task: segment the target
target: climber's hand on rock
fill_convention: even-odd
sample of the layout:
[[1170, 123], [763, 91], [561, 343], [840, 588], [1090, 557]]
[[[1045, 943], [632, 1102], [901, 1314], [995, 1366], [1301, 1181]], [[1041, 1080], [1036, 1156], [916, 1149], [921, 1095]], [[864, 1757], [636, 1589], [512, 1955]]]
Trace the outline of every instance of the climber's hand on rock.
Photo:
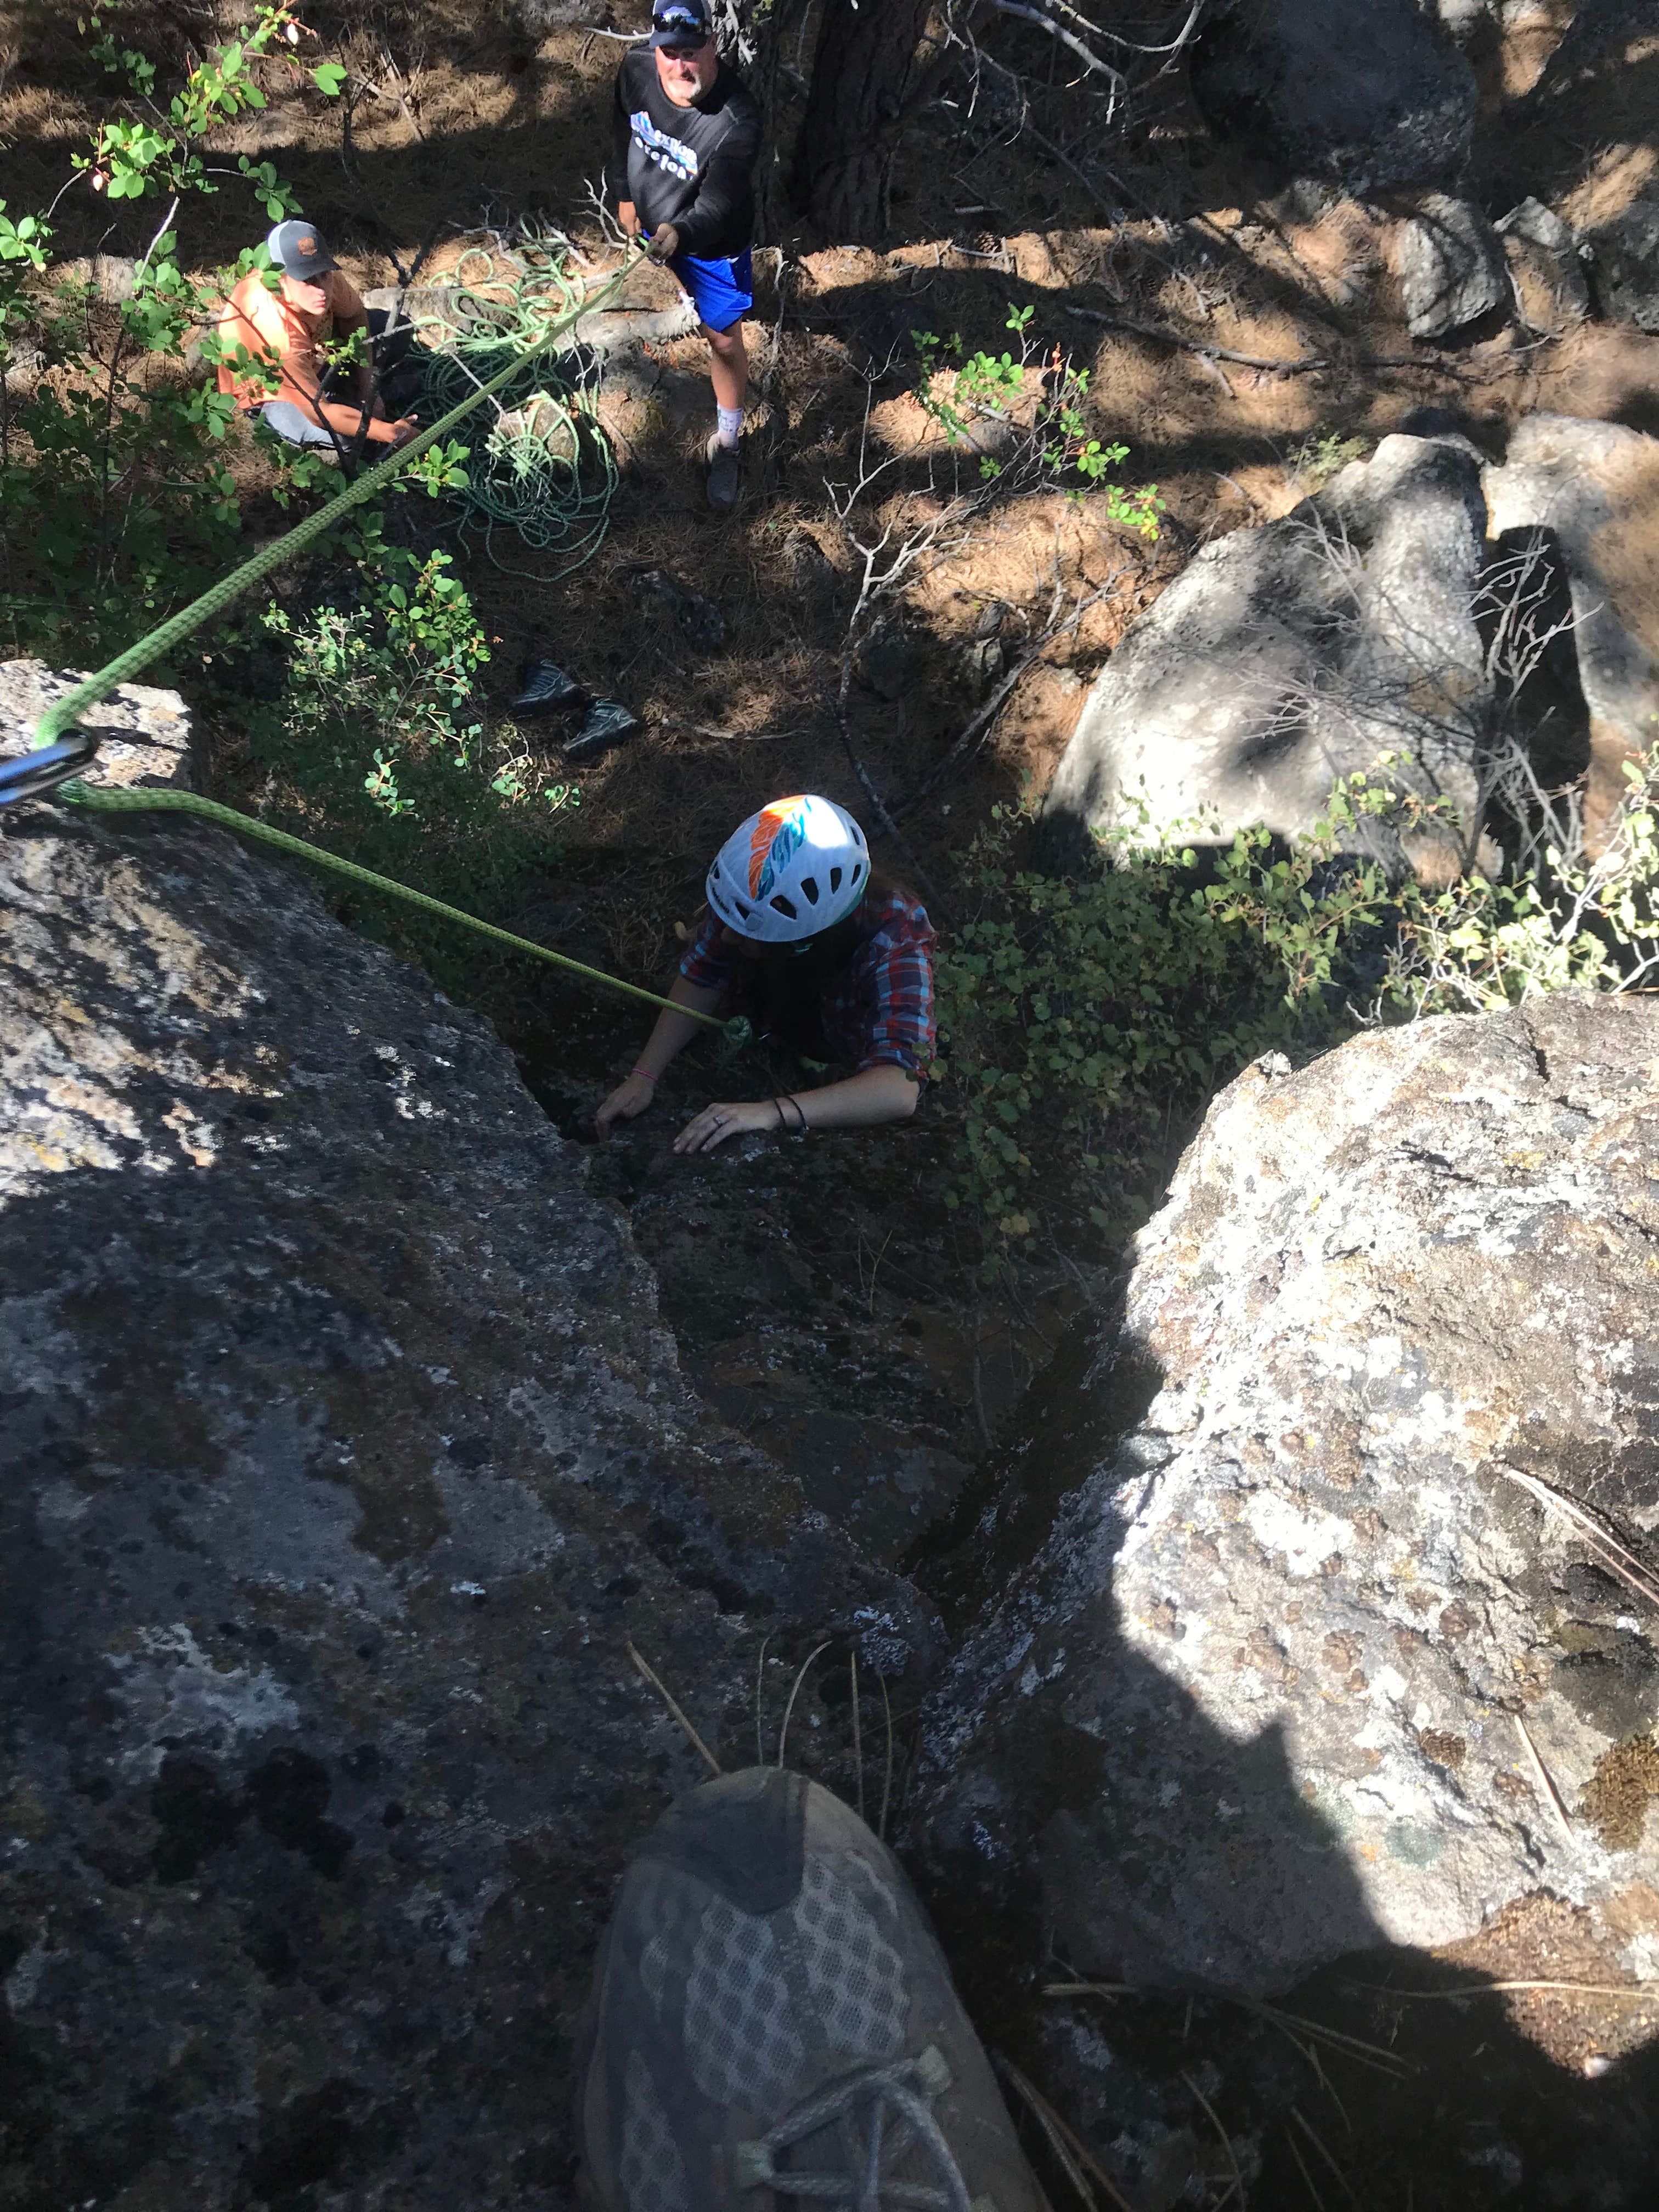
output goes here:
[[674, 1152], [683, 1153], [711, 1151], [732, 1138], [759, 1131], [775, 1130], [780, 1127], [779, 1109], [770, 1099], [761, 1103], [714, 1103], [705, 1108], [685, 1126], [674, 1140]]
[[651, 1103], [655, 1093], [655, 1085], [647, 1077], [634, 1073], [611, 1093], [598, 1109], [595, 1118], [598, 1133], [601, 1139], [607, 1138], [617, 1119], [632, 1119], [642, 1113]]

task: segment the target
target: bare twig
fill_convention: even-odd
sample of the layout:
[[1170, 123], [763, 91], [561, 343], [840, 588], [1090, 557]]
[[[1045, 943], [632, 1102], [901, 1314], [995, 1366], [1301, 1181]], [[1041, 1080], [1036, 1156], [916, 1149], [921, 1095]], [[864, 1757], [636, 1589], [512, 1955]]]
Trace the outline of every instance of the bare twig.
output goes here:
[[763, 1668], [766, 1651], [771, 1639], [769, 1632], [763, 1640], [757, 1661], [755, 1697], [755, 1718], [757, 1765], [764, 1765], [763, 1726]]
[[1353, 1986], [1390, 1997], [1414, 2001], [1468, 2002], [1500, 1992], [1549, 1991], [1607, 1996], [1659, 2005], [1659, 1984], [1638, 1985], [1605, 1985], [1546, 1979], [1518, 1979], [1488, 1982], [1453, 1990], [1421, 1990], [1366, 1983], [1355, 1983]]
[[627, 1648], [636, 1668], [646, 1680], [655, 1689], [692, 1744], [717, 1778], [722, 1771], [720, 1766], [680, 1706], [636, 1647], [630, 1641]]
[[1295, 2106], [1290, 2109], [1292, 2119], [1302, 2129], [1334, 2176], [1344, 2194], [1358, 2212], [1358, 2199], [1340, 2166], [1310, 2123]]
[[893, 1771], [893, 1733], [890, 1705], [884, 1675], [878, 1674], [878, 1680], [881, 1688], [885, 1726], [885, 1762], [881, 1808], [878, 1834], [884, 1841], [885, 1838]]
[[832, 1638], [823, 1641], [810, 1653], [799, 1671], [787, 1705], [781, 1731], [777, 1765], [781, 1769], [784, 1766], [787, 1730], [796, 1700], [808, 1669], [823, 1651], [830, 1648]]
[[1228, 2158], [1242, 2204], [1247, 2201], [1242, 2171], [1230, 2138], [1212, 2106], [1190, 2075], [1182, 2069], [1182, 2077], [1206, 2112], [1221, 2141]]
[[1577, 1850], [1577, 1839], [1561, 1798], [1537, 1751], [1522, 1716], [1517, 1712], [1511, 1716], [1543, 1796], [1553, 1810], [1569, 1848]]
[[[1382, 2071], [1405, 2075], [1415, 2070], [1408, 2061], [1382, 2047], [1303, 2016], [1291, 2014], [1242, 1991], [1226, 1988], [1209, 1988], [1197, 1993], [1233, 2003], [1279, 2028], [1296, 2042], [1293, 2029], [1341, 2055]], [[1164, 1994], [1138, 1984], [1073, 1981], [1045, 1984], [1042, 1995], [1054, 1997], [1133, 1996], [1146, 1998]]]
[[1175, 58], [1190, 44], [1202, 11], [1205, 0], [1194, 0], [1181, 31], [1173, 40], [1159, 44], [1147, 44], [1133, 40], [1085, 19], [1065, 0], [1048, 0], [1049, 4], [1092, 37], [1104, 40], [1124, 51], [1147, 57], [1168, 56]]
[[179, 197], [175, 194], [166, 214], [135, 268], [134, 280], [135, 287], [145, 270], [177, 214], [179, 204]]
[[1315, 2207], [1316, 2212], [1325, 2212], [1324, 2201], [1315, 2183], [1293, 2135], [1287, 2133], [1285, 2140]]
[[1134, 2212], [1124, 2196], [1079, 2138], [1016, 2066], [998, 2053], [995, 2063], [1036, 2118], [1069, 2180], [1087, 2204], [1094, 2205], [1095, 2198], [1079, 2169], [1083, 2168], [1098, 2182], [1121, 2212]]
[[865, 1802], [857, 1653], [855, 1644], [849, 1651], [851, 1683], [850, 1694], [854, 1741], [854, 1760], [859, 1815], [863, 1820], [865, 1814]]
[[1083, 61], [1087, 70], [1107, 78], [1109, 87], [1106, 113], [1109, 122], [1115, 115], [1119, 100], [1127, 93], [1127, 82], [1122, 74], [1092, 52], [1084, 41], [1038, 8], [1023, 4], [1023, 0], [988, 0], [997, 12], [1034, 23]]
[[1089, 2212], [1096, 2212], [1096, 2199], [1059, 2127], [1057, 2115], [1018, 2068], [997, 2053], [999, 2069], [1036, 2118], [1062, 2172]]
[[1604, 1522], [1570, 1495], [1557, 1490], [1530, 1474], [1500, 1461], [1492, 1462], [1499, 1474], [1521, 1488], [1583, 1537], [1601, 1564], [1647, 1602], [1659, 1607], [1659, 1580]]

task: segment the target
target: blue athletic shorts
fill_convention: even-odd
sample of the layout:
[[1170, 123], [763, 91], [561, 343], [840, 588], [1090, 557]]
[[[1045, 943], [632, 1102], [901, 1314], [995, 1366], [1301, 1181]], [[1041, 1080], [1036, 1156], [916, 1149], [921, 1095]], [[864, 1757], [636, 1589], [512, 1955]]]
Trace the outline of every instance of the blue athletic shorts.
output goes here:
[[686, 254], [677, 255], [666, 264], [691, 295], [702, 323], [715, 332], [724, 332], [738, 323], [754, 304], [751, 252], [748, 250], [732, 258], [702, 258]]

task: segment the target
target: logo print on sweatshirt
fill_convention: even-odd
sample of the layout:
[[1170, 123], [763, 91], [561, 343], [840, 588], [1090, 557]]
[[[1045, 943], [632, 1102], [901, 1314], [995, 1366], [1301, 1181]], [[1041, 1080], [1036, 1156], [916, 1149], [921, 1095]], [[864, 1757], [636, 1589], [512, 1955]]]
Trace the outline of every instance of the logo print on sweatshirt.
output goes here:
[[645, 111], [637, 111], [630, 118], [633, 137], [652, 161], [686, 183], [696, 183], [699, 173], [699, 160], [696, 151], [688, 144], [659, 131]]
[[751, 835], [749, 873], [750, 895], [757, 900], [766, 897], [791, 858], [804, 842], [811, 801], [803, 794], [774, 802], [757, 815]]

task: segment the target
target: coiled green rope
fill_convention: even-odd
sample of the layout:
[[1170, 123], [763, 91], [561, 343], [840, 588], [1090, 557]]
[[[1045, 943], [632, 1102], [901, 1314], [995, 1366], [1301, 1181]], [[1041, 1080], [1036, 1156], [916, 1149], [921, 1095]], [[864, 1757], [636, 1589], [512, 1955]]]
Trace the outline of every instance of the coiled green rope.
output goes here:
[[[81, 714], [165, 654], [306, 546], [324, 535], [349, 511], [376, 496], [416, 457], [454, 430], [473, 410], [521, 374], [527, 360], [550, 349], [580, 316], [592, 312], [619, 291], [642, 257], [631, 252], [618, 271], [595, 292], [545, 325], [526, 355], [516, 356], [429, 427], [358, 477], [319, 510], [260, 551], [50, 707], [36, 727], [37, 748], [58, 741]], [[64, 796], [76, 796], [75, 787], [65, 785]]]
[[535, 343], [551, 309], [579, 302], [580, 292], [557, 253], [532, 267], [520, 256], [473, 247], [464, 255], [444, 295], [445, 313], [419, 319], [416, 331], [434, 344], [425, 368], [424, 396], [428, 408], [447, 410], [487, 380], [511, 356], [523, 372], [500, 388], [495, 399], [495, 428], [475, 445], [465, 487], [454, 494], [464, 523], [480, 526], [485, 553], [498, 570], [516, 574], [495, 552], [494, 532], [505, 525], [525, 544], [538, 550], [554, 549], [562, 558], [554, 574], [533, 580], [553, 583], [586, 563], [603, 543], [618, 477], [614, 455], [596, 420], [597, 380], [578, 355], [572, 374], [550, 375]]
[[[422, 452], [449, 434], [472, 410], [523, 373], [528, 361], [551, 348], [576, 321], [618, 292], [641, 258], [631, 252], [617, 272], [593, 294], [577, 301], [535, 337], [527, 353], [517, 355], [428, 428], [343, 489], [337, 496], [49, 707], [35, 728], [37, 750], [60, 741], [83, 712], [143, 671], [332, 526], [342, 515], [375, 495]], [[670, 1006], [717, 1030], [725, 1024], [504, 930], [197, 793], [163, 789], [94, 790], [77, 778], [58, 787], [58, 797], [98, 812], [166, 811], [190, 814], [264, 843], [594, 982], [659, 1007]]]

